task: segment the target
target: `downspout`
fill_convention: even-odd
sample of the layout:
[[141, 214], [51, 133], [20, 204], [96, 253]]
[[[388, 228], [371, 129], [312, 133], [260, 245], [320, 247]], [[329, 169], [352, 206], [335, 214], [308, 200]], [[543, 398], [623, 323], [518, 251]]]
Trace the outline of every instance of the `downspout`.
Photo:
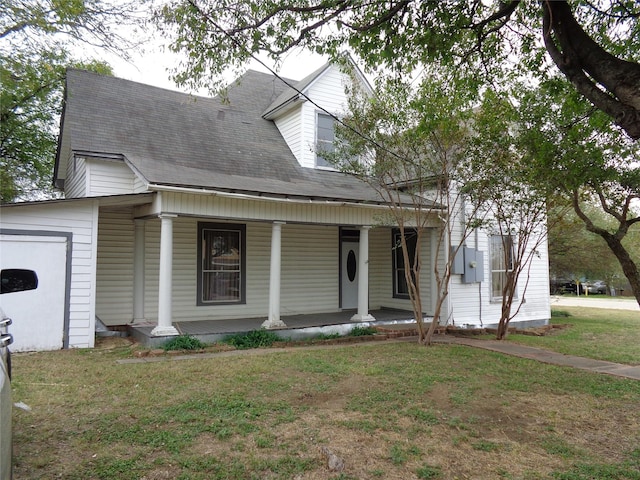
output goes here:
[[445, 265], [448, 265], [449, 270], [448, 279], [446, 303], [447, 313], [447, 319], [445, 325], [448, 325], [450, 320], [453, 316], [451, 298], [451, 278], [452, 276], [450, 271], [451, 267], [449, 263], [450, 259], [450, 254], [451, 242], [448, 229], [445, 229], [445, 247], [444, 249]]
[[[478, 289], [479, 307], [478, 312], [479, 310], [479, 316], [480, 326], [483, 327], [482, 310], [482, 279], [478, 284]], [[475, 246], [476, 250], [479, 250], [479, 235], [478, 228], [475, 228]], [[485, 270], [483, 265], [483, 267], [483, 273]]]

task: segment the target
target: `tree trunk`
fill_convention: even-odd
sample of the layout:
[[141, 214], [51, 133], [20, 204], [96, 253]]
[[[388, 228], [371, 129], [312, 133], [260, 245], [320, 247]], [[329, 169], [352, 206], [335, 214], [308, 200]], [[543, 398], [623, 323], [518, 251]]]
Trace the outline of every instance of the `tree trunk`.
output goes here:
[[[616, 233], [614, 234], [595, 225], [587, 215], [581, 210], [579, 200], [580, 191], [574, 190], [572, 194], [572, 203], [574, 210], [578, 216], [584, 223], [587, 230], [600, 236], [604, 239], [610, 249], [617, 259], [622, 269], [625, 276], [629, 282], [633, 293], [640, 306], [640, 274], [638, 267], [625, 248], [621, 241], [626, 235], [629, 228], [637, 219], [627, 220], [627, 210], [626, 206], [622, 214], [612, 214], [617, 218], [619, 225]], [[626, 204], [628, 208], [630, 202], [630, 198]], [[604, 201], [601, 195], [601, 203]]]
[[421, 340], [421, 343], [425, 345], [432, 345], [432, 338], [436, 328], [439, 323], [439, 320], [442, 309], [442, 306], [446, 298], [446, 295], [442, 296], [439, 295], [435, 305], [434, 314], [433, 318], [425, 334], [425, 338]]
[[501, 315], [498, 326], [496, 337], [497, 340], [503, 340], [507, 337], [508, 331], [508, 327], [511, 317], [511, 309], [515, 292], [517, 277], [513, 272], [509, 272], [507, 280], [507, 284], [503, 293]]
[[[613, 118], [617, 125], [624, 129], [630, 137], [636, 140], [640, 138], [640, 64], [620, 59], [606, 51], [591, 38], [587, 34], [577, 22], [567, 1], [543, 1], [543, 37], [547, 51], [559, 69], [583, 95], [597, 107]], [[602, 92], [601, 87], [607, 90]]]
[[622, 268], [624, 274], [631, 286], [632, 291], [639, 305], [640, 305], [640, 273], [637, 266], [619, 239], [615, 235], [607, 234], [606, 235], [600, 232], [594, 232], [601, 235], [607, 243], [609, 247], [618, 260]]

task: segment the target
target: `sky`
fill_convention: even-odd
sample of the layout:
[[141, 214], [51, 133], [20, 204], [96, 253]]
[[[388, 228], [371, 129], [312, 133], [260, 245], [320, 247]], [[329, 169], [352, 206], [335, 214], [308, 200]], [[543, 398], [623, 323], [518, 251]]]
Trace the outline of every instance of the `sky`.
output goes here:
[[[145, 47], [145, 51], [133, 55], [131, 61], [126, 61], [115, 56], [107, 56], [106, 61], [111, 64], [116, 77], [122, 78], [158, 87], [198, 94], [209, 95], [208, 91], [204, 88], [196, 92], [189, 92], [185, 88], [177, 87], [170, 77], [170, 70], [178, 66], [180, 57], [176, 54], [163, 50], [159, 43], [151, 42]], [[282, 76], [296, 80], [300, 80], [324, 64], [328, 60], [318, 55], [305, 52], [293, 52], [286, 55], [278, 72]], [[267, 68], [255, 61], [248, 65], [251, 69], [268, 72]], [[272, 61], [262, 59], [270, 68], [274, 68]], [[227, 80], [232, 81], [233, 77]]]

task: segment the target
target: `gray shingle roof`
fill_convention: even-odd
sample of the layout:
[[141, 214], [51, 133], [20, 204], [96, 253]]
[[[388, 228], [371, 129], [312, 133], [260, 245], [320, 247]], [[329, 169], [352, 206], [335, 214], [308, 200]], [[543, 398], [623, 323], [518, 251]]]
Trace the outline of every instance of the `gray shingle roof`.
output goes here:
[[325, 71], [329, 68], [329, 64], [326, 64], [321, 67], [307, 76], [299, 82], [288, 82], [292, 87], [287, 86], [284, 90], [265, 110], [263, 114], [263, 118], [270, 118], [270, 114], [293, 100], [297, 99], [300, 94], [299, 92], [304, 92], [309, 85]]
[[[277, 195], [364, 202], [380, 202], [380, 197], [370, 186], [355, 177], [341, 173], [304, 168], [300, 166], [272, 121], [263, 119], [261, 115], [288, 87], [272, 75], [250, 71], [228, 89], [228, 99], [194, 96], [79, 70], [68, 70], [66, 100], [62, 129], [72, 151], [124, 155], [144, 179], [153, 184], [214, 189], [265, 195]], [[57, 162], [66, 157], [60, 155]]]

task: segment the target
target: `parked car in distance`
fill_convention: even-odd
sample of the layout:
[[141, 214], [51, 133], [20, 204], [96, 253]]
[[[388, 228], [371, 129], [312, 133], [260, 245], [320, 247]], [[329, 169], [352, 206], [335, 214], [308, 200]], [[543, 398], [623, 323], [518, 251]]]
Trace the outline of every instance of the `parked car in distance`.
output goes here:
[[557, 279], [559, 280], [552, 280], [550, 284], [550, 293], [553, 295], [572, 294], [576, 294], [578, 287], [579, 289], [579, 294], [584, 294], [584, 284], [577, 285], [573, 280]]
[[605, 282], [601, 280], [597, 281], [592, 282], [587, 282], [587, 292], [590, 294], [606, 294], [607, 292], [607, 286]]
[[[12, 410], [11, 387], [11, 359], [9, 347], [13, 340], [12, 335], [7, 331], [13, 320], [6, 316], [0, 305], [0, 480], [11, 479], [12, 475]], [[5, 294], [37, 289], [38, 279], [35, 271], [20, 269], [5, 269], [0, 272], [0, 294]]]

